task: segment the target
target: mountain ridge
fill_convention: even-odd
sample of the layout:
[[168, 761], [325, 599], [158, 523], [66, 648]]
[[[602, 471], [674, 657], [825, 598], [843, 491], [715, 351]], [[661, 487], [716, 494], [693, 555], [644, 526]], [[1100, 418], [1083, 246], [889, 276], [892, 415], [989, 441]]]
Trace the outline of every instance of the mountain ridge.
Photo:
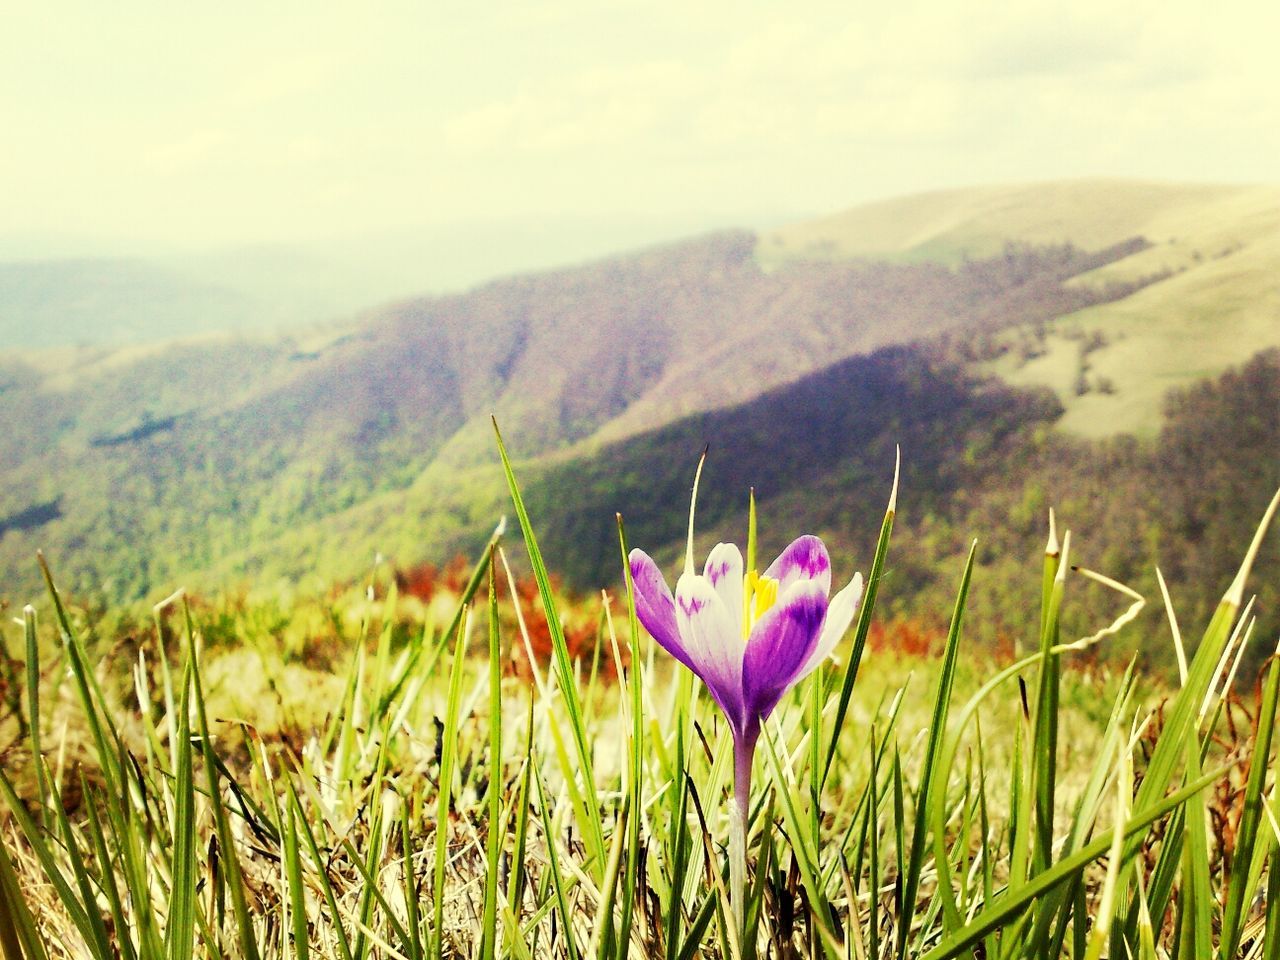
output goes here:
[[[993, 256], [945, 262], [817, 258], [761, 265], [762, 238], [745, 231], [723, 232], [576, 267], [492, 281], [465, 293], [407, 299], [335, 327], [282, 338], [217, 338], [143, 350], [66, 353], [78, 366], [62, 370], [47, 354], [37, 363], [10, 357], [0, 367], [0, 414], [15, 427], [0, 440], [0, 523], [41, 503], [59, 502], [61, 514], [46, 524], [0, 536], [0, 581], [15, 603], [34, 585], [29, 558], [36, 544], [66, 558], [73, 590], [124, 601], [187, 584], [354, 576], [377, 549], [405, 564], [469, 548], [504, 508], [488, 416], [496, 414], [523, 469], [538, 477], [624, 442], [639, 442], [684, 419], [748, 405], [767, 393], [796, 387], [834, 365], [906, 346], [959, 369], [972, 390], [1000, 380], [1021, 391], [1052, 389], [1035, 365], [1055, 350], [1073, 352], [1105, 314], [1148, 296], [1167, 303], [1169, 282], [1199, 280], [1243, 255], [1265, 258], [1271, 222], [1264, 217], [1236, 250], [1185, 270], [1136, 270], [1127, 264], [1169, 254], [1169, 239], [1129, 233], [1108, 246], [1036, 245], [1011, 234]], [[1137, 386], [1120, 377], [1105, 394], [1097, 373], [1111, 351], [1141, 342], [1135, 334], [1082, 352], [1086, 400], [1127, 399]], [[1230, 352], [1163, 384], [1186, 385], [1238, 362]], [[1059, 416], [1044, 419], [1041, 430], [1060, 431], [1080, 398], [1054, 388]], [[1236, 351], [1269, 345], [1250, 333]], [[1237, 313], [1222, 322], [1252, 330]]]

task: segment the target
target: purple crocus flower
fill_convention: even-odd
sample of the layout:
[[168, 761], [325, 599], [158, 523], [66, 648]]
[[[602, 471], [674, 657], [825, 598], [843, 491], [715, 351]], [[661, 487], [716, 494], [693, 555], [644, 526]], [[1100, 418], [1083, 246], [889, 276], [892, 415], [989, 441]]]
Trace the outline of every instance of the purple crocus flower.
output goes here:
[[719, 543], [709, 553], [701, 575], [694, 572], [691, 556], [677, 582], [674, 597], [655, 562], [643, 551], [635, 548], [629, 556], [638, 618], [655, 640], [703, 681], [726, 716], [737, 744], [754, 746], [762, 723], [784, 694], [829, 656], [851, 623], [862, 597], [862, 574], [858, 574], [830, 600], [832, 577], [829, 555], [821, 539], [808, 534], [793, 541], [761, 575], [743, 570], [742, 554], [735, 544]]
[[831, 564], [827, 549], [819, 537], [808, 535], [795, 539], [761, 575], [744, 569], [742, 554], [734, 544], [718, 543], [708, 555], [701, 574], [695, 572], [693, 546], [694, 512], [699, 482], [695, 477], [684, 571], [677, 580], [674, 596], [652, 557], [635, 548], [628, 556], [638, 619], [662, 647], [701, 679], [725, 715], [734, 736], [735, 801], [730, 820], [731, 896], [738, 936], [745, 936], [746, 829], [754, 752], [762, 724], [786, 692], [815, 669], [831, 653], [852, 622], [863, 595], [863, 581], [859, 572], [833, 598]]

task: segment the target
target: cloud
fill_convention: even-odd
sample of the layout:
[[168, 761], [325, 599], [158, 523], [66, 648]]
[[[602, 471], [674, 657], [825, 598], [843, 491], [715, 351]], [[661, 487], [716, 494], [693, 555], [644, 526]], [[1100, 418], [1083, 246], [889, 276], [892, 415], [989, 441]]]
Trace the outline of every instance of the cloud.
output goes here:
[[150, 173], [158, 175], [172, 175], [199, 168], [207, 164], [216, 153], [228, 143], [229, 137], [224, 129], [195, 129], [178, 138], [163, 142], [144, 150], [141, 155], [142, 166]]
[[470, 157], [494, 152], [553, 154], [634, 144], [656, 134], [682, 101], [686, 103], [701, 79], [680, 64], [654, 60], [623, 67], [596, 68], [485, 103], [449, 119], [443, 127], [444, 145], [457, 156]]
[[1130, 42], [1113, 34], [1098, 34], [1085, 27], [1062, 24], [1037, 24], [1032, 29], [1013, 32], [986, 44], [975, 52], [970, 71], [971, 78], [981, 80], [991, 79], [1012, 80], [1039, 76], [1080, 77], [1127, 62], [1133, 53]]
[[361, 57], [351, 49], [335, 50], [327, 48], [319, 51], [298, 51], [280, 50], [266, 56], [260, 55], [243, 67], [225, 95], [225, 104], [239, 108], [260, 108], [280, 102], [316, 94], [333, 85], [345, 70], [358, 68]]
[[0, 76], [20, 91], [5, 132], [21, 148], [0, 156], [6, 180], [23, 186], [0, 199], [0, 218], [20, 229], [61, 230], [72, 222], [97, 232], [187, 230], [306, 235], [430, 220], [686, 210], [805, 213], [895, 193], [998, 180], [1098, 174], [1227, 180], [1272, 178], [1280, 144], [1280, 67], [1271, 47], [1280, 28], [1280, 4], [1227, 5], [1210, 12], [1197, 0], [1028, 0], [1020, 4], [918, 0], [851, 6], [844, 0], [786, 6], [763, 3], [553, 0], [552, 5], [441, 3], [381, 7], [272, 5], [244, 15], [211, 10], [193, 28], [182, 14], [165, 14], [127, 24], [104, 14], [80, 17], [76, 31], [55, 31], [33, 14], [17, 20]]

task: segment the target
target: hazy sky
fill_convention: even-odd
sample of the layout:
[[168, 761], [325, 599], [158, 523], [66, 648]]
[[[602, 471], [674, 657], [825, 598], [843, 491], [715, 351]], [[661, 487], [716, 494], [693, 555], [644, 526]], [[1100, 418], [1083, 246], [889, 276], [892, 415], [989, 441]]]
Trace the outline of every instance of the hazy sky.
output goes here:
[[68, 237], [185, 248], [382, 234], [434, 225], [614, 219], [685, 225], [752, 221], [826, 212], [863, 200], [942, 186], [1100, 174], [1214, 181], [1280, 180], [1280, 3], [1072, 0], [1068, 3], [679, 3], [576, 0], [518, 3], [94, 3], [7, 3], [0, 35], [0, 235], [39, 238], [52, 249]]

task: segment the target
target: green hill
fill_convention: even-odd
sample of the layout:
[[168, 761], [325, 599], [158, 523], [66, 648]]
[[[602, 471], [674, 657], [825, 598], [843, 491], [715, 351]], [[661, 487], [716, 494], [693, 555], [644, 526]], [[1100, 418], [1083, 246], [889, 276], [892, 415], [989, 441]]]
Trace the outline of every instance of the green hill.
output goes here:
[[[778, 228], [761, 236], [756, 256], [769, 268], [796, 261], [861, 259], [951, 262], [997, 256], [1010, 241], [1046, 246], [1069, 242], [1088, 250], [1106, 247], [1138, 234], [1174, 249], [1147, 254], [1142, 273], [1190, 261], [1195, 250], [1207, 243], [1206, 255], [1221, 247], [1272, 234], [1280, 220], [1280, 187], [1184, 184], [1110, 179], [1077, 180], [964, 188], [923, 193], [859, 206], [831, 216]], [[1184, 261], [1171, 259], [1174, 250], [1183, 252]]]
[[1044, 321], [1118, 292], [1075, 287], [1068, 281], [1130, 251], [1132, 243], [1091, 254], [1069, 247], [1029, 248], [955, 269], [933, 264], [805, 264], [768, 274], [754, 262], [754, 236], [734, 232], [569, 270], [497, 281], [466, 294], [408, 301], [365, 318], [347, 330], [308, 340], [223, 338], [113, 351], [85, 348], [10, 359], [0, 415], [16, 426], [0, 440], [0, 523], [54, 501], [60, 508], [44, 525], [14, 525], [0, 540], [0, 570], [16, 601], [32, 584], [30, 555], [38, 545], [66, 558], [65, 583], [116, 600], [164, 591], [175, 584], [355, 575], [377, 548], [406, 563], [456, 548], [501, 508], [489, 417], [496, 413], [520, 457], [554, 457], [642, 433], [697, 411], [732, 407], [852, 355], [979, 326], [995, 329], [1032, 316]]
[[[1138, 235], [1148, 242], [1143, 248], [1072, 280], [1073, 284], [1105, 288], [1108, 284], [1146, 281], [1131, 294], [1062, 317], [1052, 324], [1011, 329], [995, 346], [984, 369], [1018, 385], [1046, 385], [1055, 391], [1065, 408], [1061, 429], [1086, 436], [1158, 432], [1164, 392], [1219, 373], [1266, 347], [1280, 345], [1280, 187], [1163, 184], [1115, 180], [1080, 181], [943, 191], [863, 206], [838, 215], [773, 231], [761, 238], [756, 257], [769, 269], [812, 260], [886, 259], [903, 262], [961, 263], [970, 258], [995, 256], [1008, 243], [1039, 244], [1070, 243], [1087, 250], [1106, 247]], [[1097, 343], [1085, 356], [1081, 344]]]
[[[1155, 439], [1079, 440], [1051, 429], [1062, 410], [1047, 391], [1013, 389], [996, 380], [975, 380], [963, 365], [932, 350], [907, 347], [856, 357], [736, 408], [701, 414], [575, 460], [528, 472], [525, 496], [548, 561], [581, 587], [613, 582], [620, 574], [614, 513], [623, 512], [632, 545], [643, 545], [674, 570], [681, 560], [693, 467], [704, 444], [711, 446], [699, 501], [699, 557], [718, 540], [745, 542], [746, 492], [754, 486], [759, 507], [761, 555], [769, 558], [801, 531], [817, 533], [833, 545], [836, 565], [850, 572], [870, 565], [898, 445], [902, 448], [902, 473], [893, 557], [881, 601], [887, 611], [941, 629], [969, 543], [980, 541], [969, 630], [989, 642], [1024, 642], [1035, 635], [1021, 613], [1036, 606], [1035, 584], [1024, 576], [1043, 552], [1049, 507], [1056, 507], [1060, 528], [1073, 531], [1072, 561], [1132, 585], [1151, 600], [1140, 625], [1152, 637], [1166, 630], [1154, 572], [1160, 566], [1195, 637], [1214, 609], [1280, 480], [1280, 350], [1260, 353], [1243, 366], [1170, 398], [1165, 425]], [[1258, 590], [1258, 636], [1274, 637], [1280, 629], [1280, 536], [1266, 540], [1250, 588]], [[1078, 605], [1066, 631], [1092, 631], [1107, 610], [1123, 608], [1116, 596], [1084, 584], [1091, 602]]]
[[[640, 457], [614, 482], [605, 467], [616, 450], [662, 449], [671, 483], [683, 488], [691, 448], [745, 430], [757, 437], [726, 490], [771, 484], [793, 520], [818, 523], [845, 547], [856, 537], [846, 486], [878, 505], [889, 449], [903, 442], [910, 472], [936, 523], [919, 528], [920, 539], [969, 535], [968, 523], [997, 501], [1038, 532], [1049, 503], [1070, 501], [1076, 486], [1050, 486], [1037, 471], [1057, 471], [1050, 450], [1073, 464], [1061, 475], [1084, 483], [1093, 461], [1130, 448], [1123, 434], [1093, 447], [1078, 436], [1131, 429], [1150, 443], [1161, 428], [1165, 391], [1218, 376], [1276, 340], [1266, 312], [1274, 294], [1273, 193], [1250, 189], [1082, 183], [953, 192], [895, 201], [759, 238], [743, 231], [717, 234], [575, 268], [494, 281], [463, 294], [412, 299], [303, 336], [219, 336], [117, 349], [90, 347], [8, 354], [0, 365], [0, 599], [21, 603], [38, 590], [31, 556], [43, 546], [74, 593], [111, 602], [157, 596], [175, 587], [314, 585], [360, 574], [378, 550], [401, 564], [443, 559], [481, 540], [506, 507], [488, 419], [494, 413], [530, 478], [558, 475], [569, 489], [595, 490], [607, 518], [634, 499], [627, 484], [655, 469]], [[801, 453], [797, 431], [734, 419], [763, 408], [787, 423], [800, 395], [840, 437]], [[605, 574], [611, 550], [588, 539], [564, 544], [560, 564], [584, 586]], [[864, 373], [882, 386], [874, 396], [838, 379]], [[1237, 521], [1209, 521], [1217, 536], [1235, 537]], [[708, 436], [692, 442], [689, 425], [708, 417]], [[811, 501], [844, 511], [843, 518], [818, 514]], [[811, 462], [811, 476], [776, 469]], [[585, 521], [556, 507], [569, 530]], [[589, 479], [574, 485], [563, 464]], [[1138, 487], [1146, 465], [1127, 474]]]

